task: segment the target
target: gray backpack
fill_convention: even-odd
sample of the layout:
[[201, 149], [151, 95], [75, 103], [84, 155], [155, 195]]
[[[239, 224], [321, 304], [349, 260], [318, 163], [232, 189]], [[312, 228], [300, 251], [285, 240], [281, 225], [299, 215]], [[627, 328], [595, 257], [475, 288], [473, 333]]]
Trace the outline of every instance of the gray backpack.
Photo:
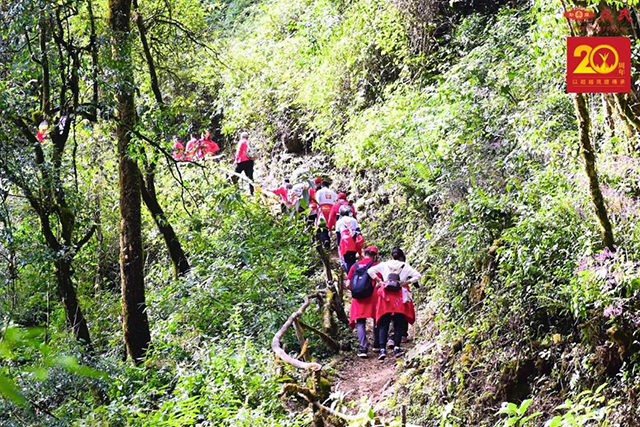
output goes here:
[[400, 284], [401, 283], [400, 278], [400, 274], [404, 268], [405, 264], [402, 264], [402, 265], [399, 271], [394, 271], [389, 274], [387, 278], [386, 283], [385, 290], [392, 291], [400, 291], [402, 288]]

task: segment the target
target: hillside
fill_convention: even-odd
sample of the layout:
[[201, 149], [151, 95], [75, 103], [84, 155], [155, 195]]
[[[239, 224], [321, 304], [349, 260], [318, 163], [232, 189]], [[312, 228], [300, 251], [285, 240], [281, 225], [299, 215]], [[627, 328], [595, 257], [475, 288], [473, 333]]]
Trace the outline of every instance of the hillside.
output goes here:
[[[0, 307], [0, 424], [10, 426], [296, 426], [321, 425], [506, 426], [639, 426], [638, 326], [640, 322], [640, 154], [637, 87], [629, 94], [566, 94], [566, 38], [573, 30], [562, 15], [565, 5], [559, 1], [270, 0], [88, 1], [49, 4], [28, 0], [2, 6], [0, 126]], [[327, 281], [306, 214], [282, 210], [268, 193], [288, 177], [295, 183], [322, 177], [353, 201], [364, 238], [386, 259], [399, 246], [423, 276], [413, 295], [417, 313], [406, 355], [381, 361], [355, 358], [356, 334], [340, 320], [340, 306], [350, 307], [350, 292], [342, 290], [336, 253], [330, 254], [335, 282]], [[289, 331], [282, 340], [286, 353], [322, 364], [324, 380], [294, 369], [271, 352], [272, 338], [307, 295], [315, 295], [301, 319], [310, 342]], [[230, 180], [239, 132], [247, 132], [255, 147], [255, 196]], [[209, 128], [221, 151], [193, 162], [176, 157], [175, 141], [187, 142]], [[350, 424], [320, 410], [299, 394], [282, 392], [291, 383], [309, 387], [323, 396], [322, 404], [351, 417]], [[637, 66], [637, 10], [631, 1], [632, 66]], [[116, 26], [128, 3], [132, 8], [128, 29]], [[135, 233], [135, 199], [138, 204], [140, 247], [137, 251]], [[602, 2], [595, 10], [620, 8], [617, 2]], [[142, 292], [142, 299], [130, 305], [131, 288]], [[135, 357], [146, 322], [149, 337]]]

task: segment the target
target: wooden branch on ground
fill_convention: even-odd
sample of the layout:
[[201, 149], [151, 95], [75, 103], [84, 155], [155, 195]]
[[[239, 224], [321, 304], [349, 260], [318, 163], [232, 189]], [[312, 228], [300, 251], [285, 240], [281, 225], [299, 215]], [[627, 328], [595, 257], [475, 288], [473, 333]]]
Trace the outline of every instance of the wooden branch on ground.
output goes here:
[[333, 299], [335, 294], [333, 290], [327, 289], [323, 303], [322, 314], [322, 327], [324, 332], [328, 335], [336, 335], [337, 330], [332, 314]]
[[296, 394], [302, 395], [307, 402], [313, 402], [319, 399], [318, 398], [314, 391], [309, 388], [298, 385], [294, 383], [284, 383], [279, 393], [280, 397], [287, 395], [298, 395]]
[[295, 319], [293, 323], [294, 328], [300, 345], [301, 346], [301, 350], [299, 354], [295, 359], [299, 359], [302, 357], [305, 362], [310, 362], [310, 356], [307, 352], [308, 346], [308, 341], [304, 337], [304, 332], [302, 328], [299, 323], [299, 319]]
[[340, 286], [334, 282], [331, 286], [334, 291], [332, 299], [332, 307], [339, 321], [346, 325], [349, 325], [350, 321], [344, 309], [344, 302], [342, 293], [338, 290]]
[[284, 361], [299, 369], [317, 371], [321, 369], [321, 365], [315, 362], [309, 363], [295, 359], [286, 353], [282, 348], [280, 342], [284, 334], [292, 325], [296, 319], [300, 318], [310, 303], [310, 296], [305, 296], [304, 301], [300, 308], [289, 317], [285, 323], [275, 335], [272, 340], [272, 349], [277, 356]]
[[327, 334], [322, 331], [307, 324], [301, 321], [299, 321], [300, 326], [305, 329], [315, 334], [328, 346], [333, 350], [337, 352], [341, 349], [341, 345]]

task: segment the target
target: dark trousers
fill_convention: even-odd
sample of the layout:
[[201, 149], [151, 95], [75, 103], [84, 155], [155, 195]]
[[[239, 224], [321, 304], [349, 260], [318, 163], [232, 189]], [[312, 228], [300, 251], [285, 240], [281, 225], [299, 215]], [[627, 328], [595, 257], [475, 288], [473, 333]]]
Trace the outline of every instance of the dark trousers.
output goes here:
[[398, 313], [385, 313], [379, 320], [378, 324], [380, 345], [384, 348], [388, 340], [389, 328], [392, 319], [394, 323], [394, 333], [393, 340], [395, 346], [400, 347], [402, 335], [406, 321], [404, 314]]
[[[366, 335], [366, 318], [356, 319], [356, 327], [359, 341], [360, 351], [366, 353], [368, 349], [368, 341]], [[373, 335], [374, 339], [373, 348], [380, 348], [379, 339], [379, 332], [377, 327], [374, 321]]]
[[[248, 160], [239, 163], [236, 165], [235, 172], [238, 174], [244, 173], [249, 180], [253, 181], [254, 165], [254, 160]], [[250, 183], [250, 192], [253, 196], [254, 192], [254, 187], [252, 183]], [[232, 180], [234, 184], [238, 182], [238, 177], [233, 175]]]
[[345, 253], [344, 257], [344, 261], [347, 273], [349, 272], [351, 268], [356, 262], [356, 258], [357, 252], [349, 251]]
[[326, 249], [330, 248], [331, 243], [330, 242], [329, 230], [326, 226], [324, 227], [322, 226], [317, 228], [317, 237], [322, 244]]

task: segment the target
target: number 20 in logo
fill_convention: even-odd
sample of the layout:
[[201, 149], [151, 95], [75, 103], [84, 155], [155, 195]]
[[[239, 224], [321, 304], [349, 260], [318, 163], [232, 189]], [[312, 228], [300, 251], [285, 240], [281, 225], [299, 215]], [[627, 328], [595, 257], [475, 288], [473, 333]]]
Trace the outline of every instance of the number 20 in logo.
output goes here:
[[567, 91], [577, 93], [628, 93], [630, 89], [630, 68], [631, 58], [630, 39], [626, 37], [567, 37]]
[[578, 65], [573, 71], [574, 74], [608, 74], [615, 70], [619, 63], [619, 55], [616, 49], [609, 45], [605, 44], [598, 45], [594, 48], [588, 45], [583, 44], [576, 47], [573, 53], [574, 57], [582, 57], [582, 61]]

